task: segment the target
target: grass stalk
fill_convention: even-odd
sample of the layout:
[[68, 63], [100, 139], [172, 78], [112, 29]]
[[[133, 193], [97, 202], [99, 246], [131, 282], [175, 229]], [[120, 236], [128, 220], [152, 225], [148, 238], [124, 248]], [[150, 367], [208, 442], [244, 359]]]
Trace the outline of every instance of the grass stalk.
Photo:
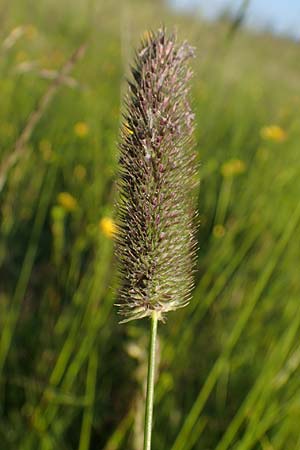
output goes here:
[[147, 378], [147, 392], [146, 397], [145, 416], [144, 439], [144, 445], [143, 450], [151, 450], [152, 425], [153, 411], [154, 392], [155, 370], [156, 343], [157, 333], [157, 325], [158, 319], [157, 312], [153, 311], [151, 318], [150, 343], [149, 348], [148, 373]]
[[89, 359], [86, 388], [86, 395], [87, 405], [84, 412], [83, 417], [80, 438], [79, 446], [79, 450], [88, 450], [90, 445], [91, 434], [93, 418], [93, 412], [95, 399], [95, 395], [97, 375], [97, 366], [98, 364], [96, 351], [93, 350]]

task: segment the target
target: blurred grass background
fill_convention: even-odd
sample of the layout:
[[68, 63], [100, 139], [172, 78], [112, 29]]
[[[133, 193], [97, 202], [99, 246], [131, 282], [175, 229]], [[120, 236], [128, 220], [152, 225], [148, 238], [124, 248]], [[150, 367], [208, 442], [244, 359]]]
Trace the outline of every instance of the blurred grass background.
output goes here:
[[[254, 34], [239, 28], [232, 34], [232, 24], [225, 20], [209, 25], [191, 16], [171, 12], [161, 1], [73, 0], [21, 0], [14, 2], [0, 2], [1, 41], [0, 60], [0, 142], [1, 156], [0, 327], [0, 448], [4, 450], [119, 450], [141, 450], [143, 429], [143, 398], [149, 323], [145, 320], [120, 326], [114, 305], [116, 298], [116, 283], [113, 247], [115, 182], [118, 154], [117, 144], [121, 105], [134, 47], [147, 29], [155, 28], [163, 22], [171, 29], [176, 25], [180, 38], [188, 38], [198, 51], [194, 61], [193, 100], [197, 124], [196, 143], [201, 161], [199, 203], [200, 227], [198, 236], [200, 245], [193, 301], [189, 307], [170, 315], [166, 324], [159, 327], [159, 379], [157, 383], [153, 448], [176, 450], [296, 450], [300, 449], [299, 425], [300, 415], [300, 301], [299, 255], [300, 251], [300, 147], [299, 44], [268, 34]], [[86, 44], [86, 53], [75, 59], [68, 75], [62, 76], [60, 72], [76, 49]], [[14, 154], [19, 137], [24, 138], [13, 167], [5, 167], [10, 154]], [[28, 136], [23, 137], [34, 112], [40, 109], [40, 116]], [[40, 105], [41, 98], [55, 88], [47, 108]]]

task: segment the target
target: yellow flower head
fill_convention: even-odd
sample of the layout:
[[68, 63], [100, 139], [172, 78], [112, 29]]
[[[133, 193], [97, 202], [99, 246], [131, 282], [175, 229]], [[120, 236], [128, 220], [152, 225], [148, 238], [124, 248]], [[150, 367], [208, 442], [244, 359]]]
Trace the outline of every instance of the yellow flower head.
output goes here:
[[230, 177], [244, 173], [246, 170], [246, 165], [242, 160], [236, 159], [232, 159], [222, 164], [221, 169], [221, 174], [225, 177]]
[[78, 205], [77, 201], [70, 193], [66, 192], [62, 192], [58, 194], [57, 199], [58, 204], [62, 206], [66, 211], [72, 211], [76, 210]]
[[108, 217], [104, 217], [100, 220], [99, 225], [99, 227], [102, 232], [105, 236], [109, 238], [113, 238], [117, 231], [117, 229], [116, 225], [112, 219]]
[[265, 126], [261, 129], [260, 134], [262, 139], [277, 142], [281, 142], [285, 141], [287, 137], [287, 133], [279, 126], [275, 125], [271, 125], [269, 126]]
[[213, 236], [216, 238], [222, 238], [225, 234], [226, 231], [224, 226], [220, 224], [218, 224], [214, 226], [213, 231]]
[[74, 131], [75, 135], [81, 138], [83, 138], [87, 136], [89, 132], [89, 127], [87, 123], [85, 122], [77, 122], [74, 126]]

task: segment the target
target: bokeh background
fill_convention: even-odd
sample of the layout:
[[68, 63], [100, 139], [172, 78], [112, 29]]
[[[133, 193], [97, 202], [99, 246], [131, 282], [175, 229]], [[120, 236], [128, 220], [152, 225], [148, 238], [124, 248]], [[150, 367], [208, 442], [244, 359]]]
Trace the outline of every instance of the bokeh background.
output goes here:
[[1, 230], [0, 253], [0, 450], [138, 450], [142, 449], [144, 396], [149, 323], [147, 319], [119, 326], [115, 307], [117, 284], [113, 251], [115, 183], [118, 157], [117, 141], [126, 82], [135, 47], [144, 33], [164, 23], [170, 29], [176, 28], [180, 39], [187, 39], [197, 48], [193, 68], [192, 102], [196, 115], [196, 148], [201, 161], [198, 205], [200, 221], [196, 285], [190, 306], [169, 316], [166, 324], [159, 326], [159, 364], [156, 388], [153, 446], [154, 450], [296, 450], [300, 448], [300, 345], [300, 205], [299, 201], [300, 177], [300, 51], [296, 1], [242, 1], [80, 0], [0, 1], [0, 184]]

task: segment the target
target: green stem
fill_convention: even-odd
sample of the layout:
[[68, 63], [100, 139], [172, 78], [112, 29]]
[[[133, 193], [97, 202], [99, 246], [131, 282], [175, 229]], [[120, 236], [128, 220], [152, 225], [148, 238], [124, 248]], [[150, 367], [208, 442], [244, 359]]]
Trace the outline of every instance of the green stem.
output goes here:
[[152, 421], [153, 413], [154, 386], [155, 372], [155, 364], [156, 346], [157, 328], [157, 324], [158, 320], [156, 311], [152, 312], [151, 321], [150, 341], [149, 352], [148, 371], [147, 380], [147, 390], [146, 401], [145, 416], [144, 439], [144, 450], [151, 450]]

